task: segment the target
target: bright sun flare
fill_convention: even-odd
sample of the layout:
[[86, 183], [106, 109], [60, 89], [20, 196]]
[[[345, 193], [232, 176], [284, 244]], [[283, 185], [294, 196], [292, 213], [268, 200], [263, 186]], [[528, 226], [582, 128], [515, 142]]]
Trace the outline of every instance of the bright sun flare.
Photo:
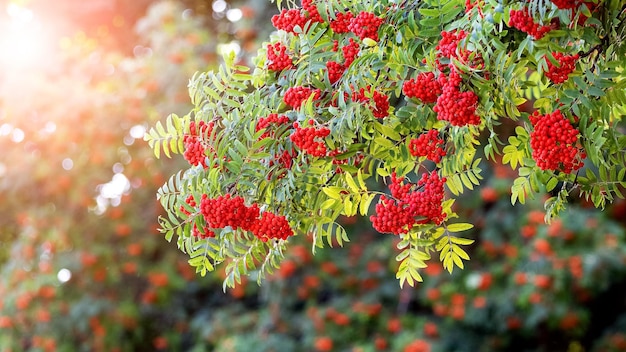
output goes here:
[[47, 34], [41, 23], [31, 10], [20, 6], [10, 2], [5, 9], [5, 13], [0, 18], [0, 71], [13, 72], [28, 69], [33, 69], [46, 63], [46, 56], [53, 50], [53, 44], [51, 38]]

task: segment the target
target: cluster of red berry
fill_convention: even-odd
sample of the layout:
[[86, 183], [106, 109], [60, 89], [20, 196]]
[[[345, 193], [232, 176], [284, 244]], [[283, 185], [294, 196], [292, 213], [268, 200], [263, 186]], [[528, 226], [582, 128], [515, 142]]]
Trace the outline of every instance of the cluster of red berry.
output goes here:
[[261, 241], [266, 242], [271, 239], [281, 239], [285, 240], [294, 234], [285, 217], [281, 215], [277, 215], [268, 211], [262, 212], [261, 218], [253, 222], [249, 231], [253, 233], [253, 235], [261, 240]]
[[536, 40], [540, 39], [547, 33], [552, 29], [552, 27], [539, 24], [534, 22], [534, 20], [529, 11], [528, 8], [525, 8], [521, 10], [511, 10], [510, 13], [509, 26], [513, 27], [530, 35]]
[[461, 92], [459, 87], [461, 82], [460, 75], [453, 69], [443, 88], [443, 92], [437, 99], [436, 104], [433, 109], [437, 114], [437, 119], [451, 122], [449, 123], [454, 126], [477, 125], [481, 123], [480, 118], [476, 113], [476, 109], [478, 101], [478, 96], [472, 91]]
[[[382, 195], [379, 202], [376, 206], [376, 214], [370, 217], [373, 226], [378, 232], [397, 234], [407, 233], [415, 224], [422, 224], [430, 222], [437, 224], [441, 224], [447, 215], [442, 211], [442, 204], [444, 193], [445, 178], [440, 178], [436, 172], [423, 174], [419, 182], [415, 185], [410, 183], [404, 184], [404, 178], [397, 178], [394, 172], [391, 177], [392, 183], [389, 187], [393, 198], [389, 198]], [[417, 190], [412, 191], [412, 188], [417, 188]]]
[[244, 204], [244, 199], [240, 196], [232, 197], [228, 194], [214, 198], [209, 198], [205, 193], [202, 197], [200, 205], [200, 211], [209, 227], [217, 229], [231, 227], [234, 231], [240, 228], [246, 231], [250, 231], [250, 226], [259, 215], [259, 207], [255, 204], [249, 207]]
[[290, 169], [293, 163], [293, 154], [286, 150], [281, 153], [277, 155], [274, 156], [274, 160], [270, 160], [270, 166], [277, 164], [279, 164], [285, 169]]
[[587, 156], [576, 146], [578, 139], [579, 131], [571, 125], [570, 121], [563, 115], [560, 110], [555, 110], [553, 113], [542, 115], [537, 111], [528, 117], [535, 130], [530, 134], [530, 145], [532, 149], [532, 156], [538, 166], [543, 170], [561, 171], [568, 174], [583, 167], [583, 160]]
[[[196, 223], [194, 223], [193, 227], [191, 232], [192, 236], [202, 238], [215, 237], [215, 233], [208, 228], [208, 226], [204, 226], [202, 231], [199, 230]], [[197, 204], [193, 196], [194, 195], [190, 195], [186, 198], [185, 202], [192, 207], [195, 208]], [[191, 212], [187, 210], [183, 205], [179, 209], [181, 213], [185, 214], [186, 216], [190, 216]]]
[[459, 42], [466, 37], [467, 33], [462, 30], [456, 30], [453, 32], [442, 31], [441, 34], [442, 37], [439, 42], [436, 48], [439, 51], [438, 56], [443, 57], [452, 58], [457, 56], [456, 52], [458, 47]]
[[552, 54], [554, 58], [558, 61], [558, 66], [555, 65], [547, 59], [548, 71], [545, 72], [545, 76], [551, 81], [556, 84], [562, 83], [566, 81], [571, 73], [575, 70], [576, 61], [578, 60], [579, 56], [578, 54], [570, 55], [565, 55], [559, 52], [553, 52]]
[[[346, 152], [338, 149], [328, 151], [326, 156], [332, 159], [332, 164], [337, 166], [342, 165], [349, 165], [359, 167], [365, 157], [362, 153], [358, 153], [351, 157], [344, 157], [339, 160], [338, 156]], [[335, 168], [335, 172], [339, 174], [345, 172], [339, 167]]]
[[288, 105], [297, 110], [298, 110], [305, 101], [313, 94], [313, 100], [319, 99], [321, 93], [319, 89], [313, 89], [308, 87], [300, 86], [296, 86], [294, 87], [289, 87], [284, 96], [283, 101]]
[[358, 54], [359, 54], [360, 50], [360, 45], [353, 38], [349, 38], [349, 44], [342, 47], [342, 51], [344, 59], [344, 66], [349, 67], [355, 59]]
[[366, 103], [370, 102], [370, 99], [366, 96], [366, 91], [371, 93], [371, 99], [374, 104], [369, 106], [375, 118], [383, 118], [388, 116], [390, 104], [389, 103], [389, 97], [383, 93], [376, 90], [372, 90], [371, 86], [366, 86], [368, 87], [362, 88], [358, 91], [353, 92], [352, 96], [352, 100], [356, 102], [361, 102]]
[[324, 21], [319, 12], [316, 6], [313, 2], [313, 0], [302, 0], [302, 7], [307, 13], [305, 14], [305, 18], [306, 18], [312, 22], [314, 22], [323, 23]]
[[330, 21], [330, 27], [334, 33], [338, 34], [347, 33], [350, 31], [349, 27], [350, 23], [354, 16], [350, 11], [346, 13], [337, 13], [335, 19]]
[[431, 222], [438, 225], [442, 223], [448, 214], [443, 213], [442, 205], [444, 194], [444, 186], [447, 178], [440, 178], [437, 172], [424, 173], [416, 185], [422, 191], [409, 193], [405, 201], [409, 204], [410, 211], [425, 218], [417, 221], [417, 223], [427, 223]]
[[[257, 132], [261, 130], [266, 129], [271, 126], [278, 126], [286, 124], [290, 122], [289, 118], [284, 115], [279, 115], [275, 113], [271, 113], [266, 117], [261, 117], [258, 121], [256, 127]], [[270, 131], [266, 131], [261, 135], [260, 139], [271, 137], [272, 133]]]
[[313, 127], [301, 128], [296, 121], [293, 126], [295, 130], [290, 137], [291, 141], [300, 149], [309, 154], [316, 157], [322, 157], [327, 155], [327, 147], [324, 138], [330, 134], [330, 130], [325, 127], [321, 127], [317, 128]]
[[[193, 196], [194, 195], [188, 195], [188, 196], [185, 201], [188, 205], [195, 208], [197, 205], [197, 204]], [[190, 213], [185, 207], [181, 205], [179, 209], [181, 213], [182, 213], [187, 216], [191, 215], [191, 211]]]
[[435, 129], [432, 129], [416, 138], [411, 140], [409, 144], [409, 150], [412, 155], [418, 157], [424, 156], [428, 159], [436, 163], [439, 163], [442, 157], [446, 155], [444, 148], [445, 143], [443, 139], [439, 138], [439, 131]]
[[[326, 63], [329, 79], [331, 84], [336, 83], [343, 75], [345, 71], [352, 63], [354, 61], [360, 50], [360, 46], [359, 43], [355, 42], [353, 38], [349, 38], [348, 44], [342, 47], [342, 51], [344, 60], [344, 64], [339, 63], [335, 61], [330, 61]], [[339, 42], [335, 41], [333, 45], [333, 51], [337, 51], [339, 46]]]
[[326, 66], [328, 71], [328, 75], [330, 83], [333, 84], [337, 82], [342, 76], [345, 71], [346, 68], [341, 64], [335, 61], [330, 61], [325, 64], [327, 65]]
[[481, 18], [485, 18], [484, 17], [482, 10], [483, 5], [484, 7], [484, 0], [466, 0], [465, 3], [465, 13], [470, 13], [472, 9], [476, 7]]
[[283, 30], [290, 33], [295, 33], [294, 29], [297, 25], [302, 29], [308, 20], [305, 16], [304, 17], [299, 9], [282, 9], [281, 13], [272, 17], [271, 20], [272, 23], [276, 29]]
[[206, 123], [202, 120], [196, 125], [196, 121], [191, 121], [189, 128], [189, 134], [186, 134], [183, 138], [184, 149], [183, 156], [193, 166], [201, 165], [205, 168], [207, 168], [206, 160], [207, 152], [210, 147], [204, 140], [211, 134], [214, 126], [214, 122]]
[[265, 242], [269, 239], [286, 239], [294, 234], [284, 216], [279, 216], [268, 211], [266, 211], [261, 214], [258, 205], [246, 206], [243, 198], [239, 196], [233, 197], [229, 194], [215, 198], [210, 198], [205, 194], [201, 198], [200, 210], [209, 228], [218, 229], [230, 227], [234, 230], [240, 229], [252, 232], [256, 237]]
[[374, 229], [381, 233], [389, 233], [398, 235], [400, 234], [407, 233], [411, 227], [415, 224], [415, 219], [413, 215], [409, 213], [403, 203], [386, 197], [384, 194], [380, 199], [375, 208], [376, 215], [370, 216], [370, 220]]
[[[293, 162], [293, 156], [295, 155], [295, 151], [290, 152], [286, 150], [273, 155], [268, 164], [270, 168], [267, 174], [267, 180], [272, 180], [272, 178], [281, 179], [287, 174], [287, 170], [291, 169]], [[280, 165], [280, 167], [273, 168], [274, 165]]]
[[[378, 30], [380, 26], [384, 21], [383, 19], [370, 12], [361, 12], [355, 16], [350, 12], [342, 13], [336, 13], [335, 19], [331, 19], [329, 24], [334, 33], [339, 34], [351, 32], [361, 39], [369, 38], [374, 40], [378, 40]], [[302, 0], [302, 9], [283, 9], [280, 14], [273, 16], [271, 20], [275, 28], [283, 30], [290, 33], [295, 33], [294, 27], [298, 26], [303, 29], [309, 21], [323, 23], [324, 21], [313, 1], [314, 0]]]
[[441, 80], [436, 79], [433, 72], [422, 72], [415, 78], [410, 79], [404, 82], [403, 87], [403, 93], [410, 98], [416, 98], [420, 100], [425, 104], [434, 103], [437, 101], [438, 96], [442, 94], [442, 84]]
[[286, 52], [287, 48], [282, 43], [278, 42], [276, 44], [267, 44], [267, 51], [268, 69], [274, 71], [280, 71], [292, 68], [293, 66], [292, 60]]
[[361, 39], [369, 38], [373, 40], [378, 40], [378, 30], [380, 26], [384, 21], [383, 19], [378, 17], [374, 14], [370, 12], [360, 12], [357, 16], [351, 19], [348, 29]]
[[575, 9], [579, 7], [583, 2], [584, 1], [578, 0], [551, 0], [552, 3], [556, 5], [559, 9]]

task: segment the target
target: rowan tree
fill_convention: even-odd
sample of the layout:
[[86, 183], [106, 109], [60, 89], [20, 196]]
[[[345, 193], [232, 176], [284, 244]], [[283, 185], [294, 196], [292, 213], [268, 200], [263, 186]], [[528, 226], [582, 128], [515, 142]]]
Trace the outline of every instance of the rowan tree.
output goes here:
[[[253, 68], [237, 65], [235, 55], [228, 55], [218, 71], [196, 73], [188, 86], [194, 109], [184, 116], [170, 115], [164, 124], [159, 123], [145, 136], [156, 155], [194, 154], [189, 167], [176, 173], [158, 190], [158, 197], [168, 214], [160, 218], [161, 231], [190, 257], [189, 263], [202, 275], [225, 263], [225, 286], [234, 286], [246, 274], [255, 274], [258, 280], [279, 266], [293, 236], [311, 236], [312, 252], [327, 245], [342, 245], [350, 239], [337, 220], [340, 216], [367, 216], [381, 236], [400, 236], [397, 277], [401, 285], [422, 280], [419, 270], [435, 255], [449, 272], [470, 258], [462, 247], [474, 242], [457, 234], [473, 227], [455, 214], [454, 197], [480, 186], [483, 158], [509, 165], [519, 173], [511, 187], [512, 205], [546, 193], [545, 222], [557, 217], [571, 199], [582, 198], [601, 208], [623, 193], [625, 169], [623, 119], [626, 114], [626, 7], [618, 1], [519, 1], [473, 0], [377, 1], [304, 1], [300, 4], [277, 2], [281, 12], [271, 19], [276, 30], [259, 50]], [[499, 127], [504, 123], [515, 126], [512, 131]]]

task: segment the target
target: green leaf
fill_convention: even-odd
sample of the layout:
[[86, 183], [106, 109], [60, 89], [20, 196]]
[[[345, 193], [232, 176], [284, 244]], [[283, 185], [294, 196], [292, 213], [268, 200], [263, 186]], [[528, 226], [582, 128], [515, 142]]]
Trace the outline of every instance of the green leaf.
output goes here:
[[352, 176], [348, 173], [344, 173], [344, 178], [348, 186], [352, 192], [357, 193], [359, 192], [359, 188], [355, 182]]
[[369, 209], [371, 203], [375, 197], [375, 194], [369, 194], [371, 195], [366, 195], [361, 198], [361, 201], [359, 205], [359, 211], [360, 215], [365, 216], [367, 216]]
[[558, 183], [558, 179], [555, 177], [551, 177], [547, 183], [546, 186], [546, 191], [549, 192], [553, 190], [556, 186]]
[[450, 239], [451, 242], [460, 245], [469, 245], [475, 242], [473, 241], [475, 240], [463, 238], [451, 236]]
[[456, 223], [452, 224], [449, 224], [445, 227], [447, 231], [452, 233], [455, 232], [460, 232], [468, 230], [473, 228], [474, 226], [473, 224], [469, 223]]
[[340, 192], [342, 191], [342, 189], [338, 187], [330, 186], [332, 187], [323, 187], [322, 190], [326, 195], [333, 199], [340, 200], [342, 199]]

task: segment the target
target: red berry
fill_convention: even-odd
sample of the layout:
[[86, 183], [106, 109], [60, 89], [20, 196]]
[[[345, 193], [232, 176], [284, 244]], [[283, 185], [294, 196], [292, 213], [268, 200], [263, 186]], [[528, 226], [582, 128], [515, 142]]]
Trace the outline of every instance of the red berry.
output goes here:
[[268, 117], [261, 117], [258, 121], [256, 127], [257, 132], [264, 129], [268, 129], [261, 135], [260, 139], [271, 137], [273, 134], [273, 132], [269, 130], [271, 126], [278, 126], [287, 124], [289, 122], [289, 118], [283, 115], [279, 115], [274, 113], [268, 115]]
[[290, 227], [288, 222], [284, 216], [277, 215], [268, 211], [262, 212], [261, 218], [254, 221], [249, 230], [251, 232], [264, 243], [270, 239], [281, 239], [285, 240], [294, 234], [292, 229]]
[[578, 0], [550, 0], [560, 9], [575, 9], [579, 7], [583, 2], [584, 1]]
[[294, 87], [289, 87], [284, 96], [283, 101], [288, 105], [297, 110], [298, 110], [305, 101], [312, 95], [314, 100], [318, 99], [320, 96], [320, 90], [302, 86], [298, 86]]
[[430, 103], [436, 103], [438, 96], [442, 94], [442, 84], [440, 80], [437, 80], [432, 72], [424, 72], [419, 74], [416, 78], [410, 79], [404, 82], [403, 87], [403, 93], [410, 98], [416, 98], [427, 104]]
[[545, 73], [545, 76], [551, 81], [556, 84], [562, 83], [566, 81], [571, 73], [575, 70], [576, 61], [578, 60], [579, 56], [578, 54], [572, 55], [565, 55], [559, 52], [553, 52], [552, 55], [558, 62], [560, 66], [556, 66], [546, 59], [548, 67], [548, 69]]
[[534, 22], [534, 20], [529, 11], [525, 6], [522, 10], [511, 10], [510, 13], [509, 26], [516, 28], [532, 36], [536, 40], [540, 39], [547, 33], [552, 29], [551, 26], [544, 26]]
[[540, 115], [537, 110], [528, 118], [534, 127], [534, 131], [530, 134], [530, 143], [532, 150], [532, 156], [538, 166], [543, 170], [561, 171], [568, 174], [582, 167], [585, 155], [576, 145], [578, 141], [579, 131], [573, 127], [567, 118], [563, 116], [559, 110], [555, 110], [552, 114]]
[[349, 25], [354, 15], [350, 12], [346, 13], [337, 13], [335, 19], [330, 21], [330, 26], [334, 33], [338, 34], [345, 33], [349, 32]]
[[421, 178], [417, 184], [408, 183], [404, 185], [404, 179], [397, 178], [395, 172], [391, 175], [392, 183], [389, 187], [393, 198], [382, 196], [376, 206], [376, 214], [370, 217], [373, 226], [378, 232], [397, 234], [407, 233], [415, 224], [421, 224], [431, 222], [437, 224], [441, 224], [447, 215], [442, 212], [442, 204], [444, 193], [445, 178], [440, 178], [436, 172], [422, 174]]
[[233, 197], [229, 194], [215, 198], [209, 198], [206, 194], [202, 196], [200, 206], [200, 211], [204, 218], [209, 228], [220, 229], [230, 226], [233, 230], [242, 229], [248, 231], [253, 223], [259, 216], [259, 207], [255, 204], [249, 207], [244, 204], [244, 199], [239, 196]]
[[358, 37], [362, 40], [368, 38], [378, 41], [378, 31], [379, 27], [384, 21], [383, 19], [376, 16], [372, 13], [368, 12], [360, 12], [357, 16], [351, 19], [348, 28], [351, 31]]
[[453, 32], [449, 32], [443, 31], [441, 33], [442, 38], [439, 42], [436, 48], [439, 52], [439, 56], [448, 58], [457, 57], [456, 53], [459, 42], [466, 37], [467, 33], [462, 30], [457, 30]]
[[349, 44], [343, 47], [342, 46], [342, 51], [344, 59], [344, 67], [349, 67], [355, 59], [358, 54], [359, 54], [360, 50], [360, 45], [352, 38], [349, 39]]
[[316, 157], [324, 157], [327, 153], [327, 147], [324, 138], [330, 134], [330, 130], [325, 127], [316, 128], [312, 127], [303, 128], [297, 127], [290, 137], [291, 141], [300, 149], [309, 154]]
[[280, 14], [273, 16], [271, 20], [273, 25], [276, 29], [283, 30], [287, 32], [294, 33], [294, 28], [297, 26], [303, 28], [307, 20], [301, 13], [300, 9], [283, 9]]
[[306, 11], [305, 18], [312, 22], [316, 22], [323, 23], [324, 21], [318, 11], [317, 7], [313, 2], [313, 0], [302, 0], [302, 8]]
[[454, 126], [477, 125], [481, 122], [480, 117], [475, 113], [478, 101], [477, 95], [472, 91], [461, 92], [459, 88], [460, 80], [460, 76], [454, 71], [452, 71], [443, 89], [443, 93], [437, 98], [437, 102], [433, 109], [437, 114], [438, 119], [450, 122], [450, 124]]
[[344, 66], [334, 61], [330, 61], [326, 63], [326, 68], [327, 66], [329, 80], [331, 84], [335, 83], [342, 77], [345, 70]]
[[274, 71], [280, 71], [292, 68], [293, 66], [292, 60], [286, 52], [286, 46], [279, 42], [267, 45], [267, 51], [268, 69]]
[[412, 155], [419, 157], [424, 156], [428, 159], [436, 163], [438, 163], [446, 153], [443, 147], [445, 144], [444, 140], [439, 138], [439, 130], [433, 129], [415, 139], [410, 140], [409, 150]]
[[370, 86], [365, 87], [367, 88], [362, 88], [358, 91], [353, 92], [352, 100], [356, 102], [370, 103], [370, 99], [368, 99], [366, 94], [366, 90], [371, 92], [372, 96], [371, 100], [374, 104], [369, 104], [371, 110], [373, 114], [376, 118], [383, 118], [389, 115], [389, 97], [383, 93], [376, 90], [372, 90]]
[[189, 134], [186, 134], [183, 138], [183, 142], [185, 149], [183, 153], [184, 158], [192, 165], [201, 165], [205, 168], [207, 168], [206, 159], [208, 151], [212, 153], [213, 149], [207, 141], [211, 134], [214, 126], [214, 122], [207, 123], [200, 121], [197, 125], [195, 121], [191, 121], [189, 128]]

